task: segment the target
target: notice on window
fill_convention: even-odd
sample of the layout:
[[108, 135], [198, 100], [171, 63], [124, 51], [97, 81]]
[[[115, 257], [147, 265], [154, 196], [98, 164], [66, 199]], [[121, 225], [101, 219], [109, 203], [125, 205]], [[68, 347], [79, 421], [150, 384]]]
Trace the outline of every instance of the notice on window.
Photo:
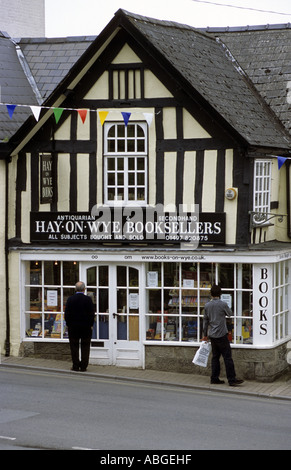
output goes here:
[[50, 307], [57, 307], [58, 305], [58, 294], [57, 290], [48, 290], [47, 293], [47, 306]]
[[220, 298], [221, 298], [222, 301], [226, 302], [229, 308], [232, 308], [232, 298], [231, 294], [222, 294]]
[[139, 295], [136, 293], [132, 293], [130, 294], [129, 295], [129, 308], [135, 310], [139, 308]]
[[147, 286], [150, 287], [158, 287], [158, 272], [156, 271], [148, 271], [147, 274]]

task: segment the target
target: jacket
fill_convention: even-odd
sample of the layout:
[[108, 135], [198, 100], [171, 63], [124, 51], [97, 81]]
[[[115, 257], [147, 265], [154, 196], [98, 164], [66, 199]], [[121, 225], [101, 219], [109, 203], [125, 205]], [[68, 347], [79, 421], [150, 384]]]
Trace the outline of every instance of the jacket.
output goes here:
[[95, 315], [95, 311], [92, 299], [88, 296], [81, 293], [76, 293], [69, 297], [66, 304], [65, 313], [65, 320], [68, 327], [90, 328], [93, 326]]

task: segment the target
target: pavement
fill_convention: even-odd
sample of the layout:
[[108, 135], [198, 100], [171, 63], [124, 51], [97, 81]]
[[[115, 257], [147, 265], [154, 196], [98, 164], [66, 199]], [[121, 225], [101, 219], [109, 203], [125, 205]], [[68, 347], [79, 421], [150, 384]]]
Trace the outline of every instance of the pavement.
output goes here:
[[86, 372], [74, 372], [70, 370], [72, 364], [67, 361], [45, 359], [30, 357], [2, 357], [0, 359], [0, 371], [6, 369], [21, 369], [29, 371], [41, 371], [65, 374], [69, 374], [107, 379], [156, 385], [170, 386], [209, 392], [213, 391], [238, 395], [286, 400], [291, 400], [291, 372], [271, 383], [265, 383], [247, 380], [242, 385], [235, 387], [229, 387], [225, 377], [221, 376], [226, 383], [222, 385], [211, 385], [209, 377], [196, 373], [197, 369], [193, 364], [193, 374], [178, 373], [145, 369], [139, 369], [110, 366], [92, 365], [90, 364]]

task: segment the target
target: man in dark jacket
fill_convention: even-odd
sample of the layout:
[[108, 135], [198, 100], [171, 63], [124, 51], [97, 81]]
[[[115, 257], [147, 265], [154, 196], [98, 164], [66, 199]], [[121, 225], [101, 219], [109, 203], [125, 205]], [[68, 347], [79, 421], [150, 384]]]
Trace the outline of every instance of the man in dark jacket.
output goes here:
[[[68, 327], [69, 338], [73, 365], [72, 370], [77, 371], [86, 371], [89, 362], [90, 346], [92, 334], [92, 329], [95, 315], [94, 306], [91, 298], [84, 294], [85, 290], [85, 284], [79, 280], [76, 285], [76, 293], [68, 298], [65, 311], [65, 320]], [[81, 341], [81, 362], [79, 359], [79, 344]]]

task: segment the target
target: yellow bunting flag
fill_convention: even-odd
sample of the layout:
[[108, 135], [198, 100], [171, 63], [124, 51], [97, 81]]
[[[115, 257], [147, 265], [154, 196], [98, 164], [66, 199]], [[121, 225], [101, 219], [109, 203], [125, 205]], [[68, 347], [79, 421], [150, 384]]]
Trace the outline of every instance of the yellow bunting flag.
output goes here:
[[99, 111], [99, 116], [101, 123], [102, 127], [109, 113], [109, 111]]

